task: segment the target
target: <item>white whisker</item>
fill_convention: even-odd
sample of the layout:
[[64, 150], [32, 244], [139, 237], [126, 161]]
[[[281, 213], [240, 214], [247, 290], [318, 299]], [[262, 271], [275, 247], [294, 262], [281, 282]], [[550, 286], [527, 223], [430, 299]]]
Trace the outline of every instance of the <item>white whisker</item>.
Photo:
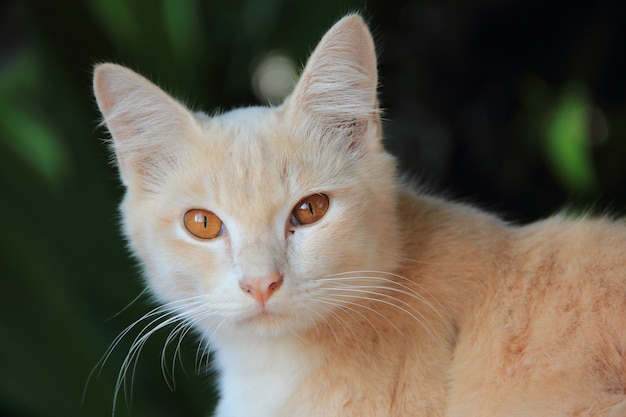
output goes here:
[[345, 299], [341, 300], [334, 299], [327, 296], [324, 300], [333, 305], [340, 308], [351, 311], [359, 316], [371, 326], [377, 334], [380, 340], [384, 340], [384, 339], [377, 328], [367, 316], [360, 312], [356, 308], [350, 307], [352, 306], [364, 309], [369, 311], [377, 315], [385, 320], [404, 338], [403, 334], [397, 326], [387, 317], [378, 311], [372, 308], [361, 303], [352, 302]]
[[[432, 337], [443, 343], [442, 337], [433, 325], [431, 316], [418, 306], [424, 306], [433, 313], [443, 323], [447, 322], [445, 318], [430, 300], [437, 301], [423, 286], [401, 275], [389, 272], [372, 270], [364, 270], [362, 271], [351, 271], [332, 274], [315, 280], [324, 292], [327, 303], [330, 299], [340, 307], [349, 303], [353, 308], [358, 307], [368, 309], [379, 316], [383, 316], [399, 334], [403, 334], [395, 323], [379, 311], [367, 306], [366, 303], [377, 303], [388, 306], [406, 315], [415, 321]], [[409, 302], [411, 299], [415, 300], [418, 304]]]
[[[362, 308], [368, 311], [372, 312], [378, 316], [389, 322], [391, 326], [401, 334], [398, 329], [393, 322], [392, 322], [385, 316], [379, 312], [367, 306], [362, 305], [351, 301], [342, 300], [341, 309], [349, 314], [353, 318], [355, 314], [370, 325], [376, 333], [380, 340], [384, 340], [381, 334], [375, 324], [364, 314], [356, 308]], [[351, 331], [353, 338], [357, 338], [354, 332], [355, 331]], [[333, 300], [336, 305], [337, 300]]]
[[[432, 299], [436, 300], [428, 291], [424, 286], [401, 275], [389, 272], [372, 270], [365, 270], [363, 271], [356, 271], [333, 274], [319, 280], [332, 280], [336, 279], [347, 280], [363, 280], [367, 279], [381, 281], [390, 284], [398, 286], [412, 293], [423, 303], [436, 313], [441, 320], [445, 322], [445, 318], [440, 313], [438, 309], [423, 295], [416, 290], [418, 289]], [[383, 275], [399, 279], [406, 283], [401, 283], [388, 278], [378, 276]]]
[[[343, 323], [339, 323], [344, 330], [349, 330], [354, 337], [354, 332], [349, 328], [345, 322], [345, 320], [338, 315], [336, 313], [333, 308], [327, 308], [326, 305], [334, 306], [334, 302], [324, 300], [323, 298], [319, 298], [318, 301], [324, 304], [324, 311], [331, 316], [341, 320]], [[313, 310], [328, 326], [336, 342], [339, 343], [339, 338], [328, 318], [323, 316], [321, 312], [317, 312]], [[316, 331], [319, 335], [320, 330], [315, 320], [311, 317], [314, 326]]]
[[[161, 354], [161, 365], [165, 381], [170, 389], [175, 390], [175, 367], [177, 357], [182, 365], [181, 352], [181, 345], [183, 340], [200, 321], [216, 313], [207, 308], [206, 296], [196, 296], [157, 306], [143, 315], [125, 328], [113, 341], [107, 349], [88, 377], [83, 396], [84, 397], [87, 385], [95, 373], [99, 376], [108, 360], [124, 339], [138, 327], [142, 326], [132, 341], [127, 354], [121, 364], [115, 384], [112, 408], [112, 416], [115, 415], [120, 393], [124, 393], [127, 405], [132, 403], [132, 392], [138, 359], [145, 345], [152, 335], [164, 329], [174, 326], [170, 331], [164, 343]], [[171, 364], [169, 366], [166, 359], [168, 348], [171, 343], [175, 345]], [[209, 352], [208, 347], [202, 352]], [[137, 302], [138, 297], [132, 302]], [[171, 371], [167, 370], [171, 365]]]
[[[413, 319], [433, 337], [437, 337], [437, 333], [430, 322], [417, 310], [409, 304], [392, 296], [358, 288], [335, 288], [332, 290], [345, 290], [351, 292], [356, 292], [362, 294], [375, 295], [378, 297], [373, 297], [350, 294], [333, 294], [337, 297], [340, 297], [363, 300], [379, 303], [390, 306], [404, 313]], [[406, 308], [403, 307], [397, 303], [401, 303], [417, 313], [421, 317], [418, 317]], [[390, 298], [393, 302], [379, 298], [380, 297]]]

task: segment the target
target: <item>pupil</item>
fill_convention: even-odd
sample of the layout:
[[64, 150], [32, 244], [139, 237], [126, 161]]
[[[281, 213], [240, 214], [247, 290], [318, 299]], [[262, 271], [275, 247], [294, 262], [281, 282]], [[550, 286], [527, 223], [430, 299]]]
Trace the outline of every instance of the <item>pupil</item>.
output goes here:
[[203, 220], [205, 230], [207, 228], [207, 224], [208, 220], [206, 214], [204, 217], [203, 215]]
[[311, 215], [314, 216], [314, 212], [313, 205], [310, 203], [308, 203], [308, 208]]

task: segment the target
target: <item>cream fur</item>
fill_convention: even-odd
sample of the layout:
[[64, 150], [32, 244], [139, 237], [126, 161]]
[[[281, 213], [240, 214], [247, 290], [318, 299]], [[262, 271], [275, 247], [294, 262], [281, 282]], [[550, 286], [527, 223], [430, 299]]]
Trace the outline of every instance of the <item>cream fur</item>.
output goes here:
[[[97, 65], [94, 78], [95, 94], [109, 131], [127, 192], [122, 207], [125, 236], [144, 268], [147, 284], [163, 307], [145, 319], [150, 323], [128, 357], [132, 359], [152, 330], [174, 322], [180, 334], [192, 327], [203, 335], [207, 350], [214, 351], [222, 399], [215, 414], [219, 417], [340, 416], [626, 416], [626, 225], [605, 219], [568, 220], [559, 216], [528, 226], [518, 228], [473, 208], [422, 194], [397, 180], [393, 158], [383, 150], [376, 92], [376, 60], [372, 39], [360, 16], [342, 18], [324, 37], [312, 55], [294, 91], [280, 107], [239, 109], [214, 117], [192, 113], [141, 76], [114, 64]], [[192, 207], [213, 211], [224, 222], [225, 234], [203, 242], [185, 231], [182, 215]], [[299, 200], [314, 193], [328, 194], [330, 205], [325, 217], [312, 225], [293, 226], [290, 212]], [[285, 280], [263, 308], [238, 285], [241, 279], [268, 275], [279, 270]]]

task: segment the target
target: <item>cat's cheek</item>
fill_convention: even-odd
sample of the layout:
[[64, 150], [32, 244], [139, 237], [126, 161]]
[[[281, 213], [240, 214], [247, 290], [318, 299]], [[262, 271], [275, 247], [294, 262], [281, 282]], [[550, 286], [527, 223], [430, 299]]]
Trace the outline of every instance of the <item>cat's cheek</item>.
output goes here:
[[153, 223], [152, 227], [140, 234], [141, 239], [134, 239], [143, 260], [147, 277], [156, 295], [163, 301], [172, 302], [210, 294], [215, 285], [216, 277], [222, 275], [222, 264], [219, 260], [225, 257], [226, 247], [225, 242], [206, 242], [196, 241], [185, 233], [178, 223], [177, 219], [172, 220], [169, 216], [160, 219]]
[[287, 257], [287, 262], [292, 273], [296, 277], [300, 277], [300, 280], [314, 280], [334, 272], [337, 267], [337, 262], [341, 257], [341, 245], [336, 241], [337, 233], [333, 232], [333, 221], [320, 225], [314, 225], [296, 229], [294, 234], [289, 239]]

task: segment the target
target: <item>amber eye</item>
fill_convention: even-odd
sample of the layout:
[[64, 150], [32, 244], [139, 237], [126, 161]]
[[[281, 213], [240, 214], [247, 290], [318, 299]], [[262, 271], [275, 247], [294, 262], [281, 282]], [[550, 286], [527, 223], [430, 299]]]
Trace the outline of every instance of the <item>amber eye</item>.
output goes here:
[[316, 222], [322, 218], [328, 210], [329, 202], [328, 196], [321, 194], [313, 194], [299, 201], [294, 208], [292, 212], [292, 221], [296, 226], [303, 225], [307, 225]]
[[194, 236], [201, 239], [212, 239], [222, 235], [222, 220], [213, 213], [209, 211], [201, 209], [193, 209], [186, 212], [184, 216], [184, 223], [187, 230]]

